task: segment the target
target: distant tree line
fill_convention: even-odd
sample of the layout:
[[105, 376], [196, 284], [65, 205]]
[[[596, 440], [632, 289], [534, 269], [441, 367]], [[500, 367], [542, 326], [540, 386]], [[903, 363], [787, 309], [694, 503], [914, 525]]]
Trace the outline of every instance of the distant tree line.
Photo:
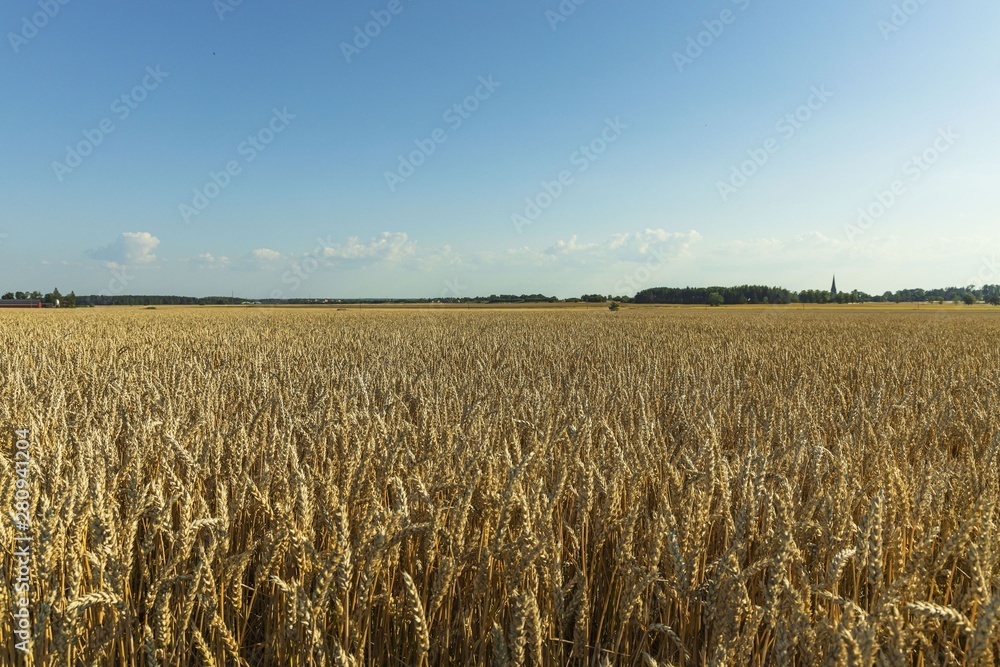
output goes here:
[[797, 301], [797, 295], [784, 288], [752, 285], [743, 285], [734, 287], [702, 287], [669, 288], [663, 287], [646, 289], [637, 293], [632, 301], [641, 304], [715, 305], [762, 304], [785, 304]]
[[153, 305], [230, 305], [244, 303], [246, 299], [219, 296], [203, 297], [195, 297], [168, 295], [91, 295], [77, 297], [77, 306], [111, 305], [146, 306]]
[[936, 301], [968, 302], [971, 296], [973, 301], [983, 301], [996, 305], [1000, 305], [1000, 285], [986, 285], [978, 289], [972, 285], [964, 287], [951, 287], [940, 289], [925, 290], [920, 288], [900, 290], [893, 292], [886, 291], [881, 296], [873, 297], [871, 301], [884, 302], [913, 302]]
[[651, 288], [638, 292], [633, 299], [634, 303], [657, 304], [703, 305], [772, 304], [805, 303], [935, 302], [975, 303], [981, 301], [1000, 306], [1000, 285], [986, 285], [978, 289], [973, 286], [926, 290], [922, 289], [909, 289], [892, 292], [888, 291], [880, 295], [872, 295], [856, 290], [850, 292], [842, 291], [834, 294], [827, 290], [804, 290], [797, 293], [778, 287], [744, 285], [733, 287], [701, 287], [669, 288], [665, 287]]
[[779, 287], [752, 285], [730, 287], [659, 287], [642, 290], [634, 296], [591, 294], [563, 299], [542, 294], [494, 294], [487, 296], [459, 297], [382, 299], [333, 299], [329, 298], [263, 299], [251, 302], [241, 297], [226, 296], [195, 297], [171, 295], [101, 295], [77, 296], [73, 291], [64, 296], [56, 287], [50, 293], [16, 291], [3, 294], [2, 299], [36, 299], [52, 305], [58, 300], [63, 307], [117, 305], [134, 306], [179, 305], [299, 304], [353, 305], [358, 304], [424, 304], [439, 303], [462, 304], [539, 303], [617, 303], [698, 305], [781, 304], [799, 303], [936, 302], [974, 303], [982, 301], [1000, 306], [1000, 285], [954, 287], [926, 290], [917, 288], [872, 295], [856, 290], [834, 294], [826, 290], [806, 290], [795, 292]]
[[556, 297], [552, 296], [546, 296], [542, 294], [523, 294], [519, 296], [502, 294], [503, 295], [491, 295], [485, 299], [485, 303], [533, 303], [556, 302], [560, 300]]
[[38, 291], [24, 292], [20, 291], [8, 292], [4, 293], [0, 298], [7, 300], [39, 300], [46, 304], [54, 305], [58, 301], [62, 307], [73, 307], [77, 305], [77, 298], [74, 292], [71, 291], [68, 295], [62, 295], [57, 287], [50, 292], [44, 294]]
[[568, 303], [605, 303], [610, 302], [629, 303], [633, 301], [632, 297], [623, 295], [619, 296], [595, 294], [585, 294], [580, 297], [572, 297], [562, 300]]

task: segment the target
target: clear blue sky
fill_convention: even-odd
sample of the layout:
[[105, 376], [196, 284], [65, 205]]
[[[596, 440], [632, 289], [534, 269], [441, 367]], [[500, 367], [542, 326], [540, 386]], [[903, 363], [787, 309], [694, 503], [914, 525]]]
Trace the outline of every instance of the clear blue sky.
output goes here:
[[16, 0], [0, 8], [0, 128], [0, 289], [73, 289], [78, 293], [238, 294], [245, 296], [440, 296], [533, 292], [572, 296], [587, 292], [618, 293], [659, 285], [762, 283], [824, 289], [835, 271], [841, 288], [878, 292], [905, 287], [1000, 282], [999, 48], [1000, 6], [990, 0], [911, 2], [905, 6], [886, 0], [819, 3], [716, 0], [705, 3], [555, 1], [497, 3], [415, 0], [283, 4], [232, 0], [148, 3]]

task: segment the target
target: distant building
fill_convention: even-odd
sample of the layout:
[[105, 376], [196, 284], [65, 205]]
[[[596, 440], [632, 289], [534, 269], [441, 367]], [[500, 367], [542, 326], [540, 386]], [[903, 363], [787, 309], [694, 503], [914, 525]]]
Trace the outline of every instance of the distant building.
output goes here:
[[39, 299], [4, 299], [0, 301], [0, 308], [43, 308], [43, 302]]
[[838, 293], [835, 276], [834, 274], [832, 285], [830, 291], [832, 296], [836, 296]]

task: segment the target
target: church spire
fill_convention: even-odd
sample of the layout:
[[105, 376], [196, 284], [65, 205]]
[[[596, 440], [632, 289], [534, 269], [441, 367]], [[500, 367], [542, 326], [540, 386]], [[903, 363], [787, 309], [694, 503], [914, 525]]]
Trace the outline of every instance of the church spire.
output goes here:
[[830, 292], [831, 292], [831, 295], [835, 296], [839, 293], [838, 292], [836, 285], [836, 279], [834, 274], [832, 284]]

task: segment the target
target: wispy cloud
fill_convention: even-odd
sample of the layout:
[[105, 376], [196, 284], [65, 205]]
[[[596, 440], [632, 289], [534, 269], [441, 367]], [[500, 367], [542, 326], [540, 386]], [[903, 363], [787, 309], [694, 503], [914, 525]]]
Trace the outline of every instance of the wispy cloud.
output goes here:
[[236, 260], [229, 263], [231, 267], [239, 270], [250, 271], [272, 271], [278, 269], [287, 258], [281, 252], [265, 247], [252, 250]]
[[195, 268], [204, 269], [221, 269], [226, 268], [231, 264], [229, 257], [222, 255], [217, 256], [210, 253], [202, 253], [189, 261]]
[[499, 251], [489, 251], [478, 253], [476, 257], [479, 263], [489, 265], [535, 266], [542, 267], [550, 266], [583, 267], [598, 269], [623, 263], [635, 263], [646, 262], [654, 256], [659, 260], [666, 258], [674, 259], [689, 255], [693, 245], [703, 238], [697, 231], [679, 232], [648, 228], [642, 231], [622, 233], [597, 241], [584, 241], [575, 235], [566, 240], [558, 240], [544, 249], [525, 246]]
[[417, 243], [409, 239], [407, 234], [403, 232], [390, 232], [386, 231], [371, 239], [366, 242], [361, 241], [358, 237], [350, 237], [343, 243], [334, 243], [322, 248], [321, 257], [335, 264], [383, 262], [394, 263], [413, 257], [417, 254]]
[[692, 246], [703, 238], [695, 229], [687, 232], [672, 232], [662, 229], [647, 228], [642, 231], [617, 234], [601, 242], [581, 243], [575, 235], [567, 241], [559, 241], [546, 250], [547, 254], [575, 259], [582, 262], [646, 262], [652, 254], [676, 258], [689, 254]]

